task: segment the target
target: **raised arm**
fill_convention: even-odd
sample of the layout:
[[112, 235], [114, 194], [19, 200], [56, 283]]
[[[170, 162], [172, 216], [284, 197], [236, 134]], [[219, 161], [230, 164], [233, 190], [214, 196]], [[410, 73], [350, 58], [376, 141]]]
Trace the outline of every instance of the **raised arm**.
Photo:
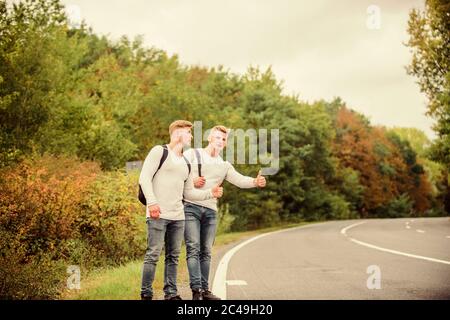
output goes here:
[[254, 178], [247, 176], [245, 176], [236, 171], [232, 164], [228, 162], [226, 162], [226, 163], [228, 167], [227, 173], [225, 178], [227, 181], [240, 188], [251, 188], [256, 187]]

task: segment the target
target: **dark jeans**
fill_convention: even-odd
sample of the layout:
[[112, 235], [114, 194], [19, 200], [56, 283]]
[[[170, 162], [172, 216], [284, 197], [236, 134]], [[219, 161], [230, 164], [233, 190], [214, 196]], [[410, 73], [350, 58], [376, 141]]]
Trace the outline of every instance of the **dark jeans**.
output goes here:
[[212, 246], [215, 238], [217, 223], [216, 211], [205, 207], [186, 202], [185, 203], [185, 238], [187, 257], [187, 262], [189, 273], [191, 289], [208, 289], [208, 282], [210, 267]]
[[164, 289], [165, 297], [169, 297], [177, 295], [177, 268], [185, 224], [185, 220], [176, 220], [156, 219], [147, 218], [148, 242], [147, 248], [144, 260], [141, 291], [141, 295], [148, 296], [153, 296], [152, 284], [154, 280], [156, 268], [164, 243], [165, 245], [165, 257], [164, 280]]

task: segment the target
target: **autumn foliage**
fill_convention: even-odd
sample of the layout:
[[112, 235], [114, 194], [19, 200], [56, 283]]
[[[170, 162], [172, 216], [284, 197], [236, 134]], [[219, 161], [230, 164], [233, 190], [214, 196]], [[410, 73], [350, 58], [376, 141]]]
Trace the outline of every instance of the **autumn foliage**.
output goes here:
[[93, 267], [119, 264], [142, 255], [145, 245], [142, 229], [142, 213], [133, 196], [136, 178], [120, 172], [102, 173], [98, 164], [91, 162], [81, 162], [73, 158], [45, 156], [24, 161], [0, 171], [0, 298], [51, 298], [56, 296], [63, 287], [67, 265], [77, 265], [85, 271]]
[[382, 215], [381, 211], [391, 202], [402, 195], [407, 195], [412, 202], [415, 210], [422, 214], [430, 208], [429, 197], [431, 193], [431, 188], [422, 166], [417, 162], [415, 154], [407, 142], [402, 140], [393, 133], [388, 133], [385, 128], [370, 126], [369, 122], [361, 115], [345, 107], [341, 107], [336, 116], [336, 137], [333, 143], [333, 149], [342, 166], [351, 168], [359, 172], [360, 182], [364, 189], [363, 205], [360, 209], [365, 215], [377, 213]]

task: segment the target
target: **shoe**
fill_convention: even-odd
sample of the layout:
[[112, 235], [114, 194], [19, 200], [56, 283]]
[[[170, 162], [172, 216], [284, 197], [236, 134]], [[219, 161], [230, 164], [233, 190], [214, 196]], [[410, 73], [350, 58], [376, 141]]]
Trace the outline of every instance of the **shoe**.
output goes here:
[[165, 300], [182, 300], [182, 298], [178, 295], [174, 295], [176, 296], [168, 296], [170, 297], [165, 296], [164, 299]]
[[152, 296], [150, 295], [142, 295], [141, 293], [141, 300], [152, 300]]
[[192, 292], [192, 300], [203, 300], [202, 291], [201, 289], [193, 289]]
[[203, 290], [202, 295], [203, 300], [221, 300], [220, 298], [211, 293], [211, 291], [207, 290]]

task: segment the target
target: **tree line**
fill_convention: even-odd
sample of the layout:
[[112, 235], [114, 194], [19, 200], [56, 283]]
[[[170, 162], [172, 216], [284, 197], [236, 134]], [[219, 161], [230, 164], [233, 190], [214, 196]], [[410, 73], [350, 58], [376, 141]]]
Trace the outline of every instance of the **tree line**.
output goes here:
[[[201, 120], [205, 129], [220, 124], [233, 128], [252, 128], [279, 129], [279, 173], [270, 177], [264, 190], [242, 192], [225, 183], [225, 193], [219, 208], [221, 232], [252, 229], [287, 222], [314, 220], [385, 217], [436, 216], [448, 213], [448, 152], [448, 123], [440, 119], [438, 142], [431, 142], [422, 131], [412, 128], [390, 128], [372, 125], [366, 116], [354, 110], [339, 98], [308, 103], [298, 96], [283, 94], [283, 85], [269, 68], [265, 70], [252, 66], [243, 74], [232, 73], [222, 66], [210, 67], [182, 64], [177, 55], [168, 55], [164, 50], [144, 46], [142, 38], [113, 40], [96, 34], [84, 24], [76, 28], [70, 27], [62, 5], [56, 0], [26, 0], [14, 4], [0, 3], [0, 228], [1, 238], [0, 271], [5, 272], [2, 297], [29, 298], [23, 279], [30, 279], [34, 264], [53, 271], [46, 281], [35, 279], [36, 283], [52, 283], [53, 279], [61, 279], [61, 261], [77, 263], [87, 267], [116, 264], [138, 257], [144, 249], [143, 209], [137, 203], [137, 176], [124, 171], [126, 161], [143, 160], [152, 146], [168, 142], [168, 124], [176, 119]], [[443, 108], [448, 108], [448, 90], [446, 94], [433, 101], [432, 112], [441, 116]], [[259, 167], [247, 163], [235, 167], [245, 174], [255, 176]], [[54, 296], [44, 288], [57, 288], [50, 285], [42, 288], [41, 296]], [[24, 278], [6, 276], [13, 269]]]

